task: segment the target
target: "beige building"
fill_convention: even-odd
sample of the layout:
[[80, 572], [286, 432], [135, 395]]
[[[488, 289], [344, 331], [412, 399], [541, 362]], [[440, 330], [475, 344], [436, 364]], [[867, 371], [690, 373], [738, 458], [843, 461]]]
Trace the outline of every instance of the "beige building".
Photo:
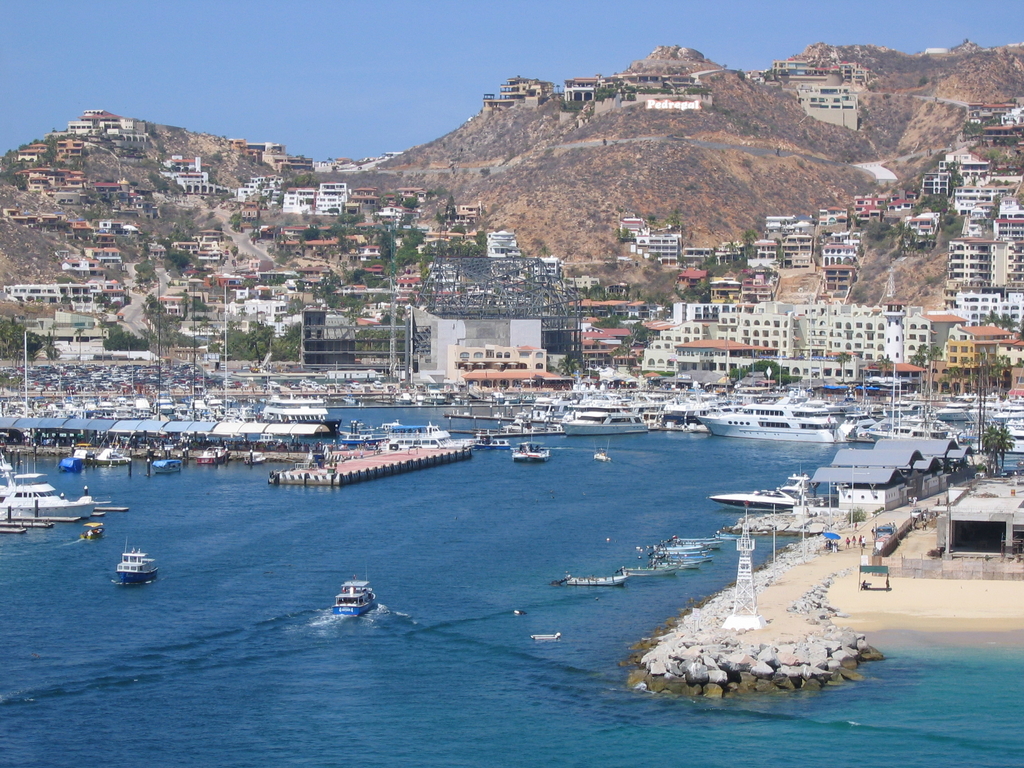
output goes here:
[[482, 346], [473, 346], [451, 345], [447, 346], [447, 360], [445, 374], [446, 380], [459, 383], [466, 383], [465, 374], [477, 371], [520, 371], [545, 372], [547, 367], [547, 352], [539, 347], [525, 346], [509, 347], [489, 344]]
[[800, 84], [797, 93], [799, 102], [807, 115], [817, 120], [853, 130], [859, 130], [859, 112], [858, 95], [847, 85], [830, 85]]

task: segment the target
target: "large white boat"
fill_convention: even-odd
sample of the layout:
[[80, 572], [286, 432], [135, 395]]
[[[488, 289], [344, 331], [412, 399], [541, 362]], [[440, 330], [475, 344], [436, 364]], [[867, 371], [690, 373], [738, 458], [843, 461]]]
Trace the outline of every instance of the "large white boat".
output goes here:
[[276, 395], [268, 400], [262, 412], [263, 421], [292, 423], [296, 422], [317, 423], [325, 423], [328, 417], [328, 411], [325, 401], [320, 398], [288, 398]]
[[710, 496], [710, 500], [722, 505], [744, 508], [752, 512], [789, 512], [801, 502], [801, 498], [809, 495], [809, 477], [805, 475], [794, 475], [788, 478], [789, 483], [774, 490], [762, 490], [745, 493], [736, 493], [722, 494]]
[[473, 444], [474, 440], [457, 440], [452, 438], [450, 433], [432, 424], [423, 425], [402, 425], [397, 422], [383, 425], [387, 436], [384, 442], [385, 450], [394, 451], [406, 451], [416, 448], [464, 448]]
[[589, 436], [645, 433], [650, 431], [639, 413], [622, 404], [605, 401], [585, 401], [576, 406], [561, 424], [566, 435], [585, 435]]
[[844, 439], [839, 429], [839, 423], [828, 409], [803, 403], [794, 403], [785, 398], [777, 402], [768, 404], [756, 403], [718, 411], [698, 417], [713, 435], [765, 440], [835, 443]]
[[0, 486], [0, 518], [8, 516], [12, 518], [41, 517], [66, 517], [70, 518], [89, 517], [93, 512], [96, 503], [90, 495], [84, 495], [76, 500], [72, 500], [59, 493], [52, 485], [42, 480], [46, 475], [36, 473], [14, 474], [13, 467], [0, 455], [0, 473], [6, 481], [6, 486]]

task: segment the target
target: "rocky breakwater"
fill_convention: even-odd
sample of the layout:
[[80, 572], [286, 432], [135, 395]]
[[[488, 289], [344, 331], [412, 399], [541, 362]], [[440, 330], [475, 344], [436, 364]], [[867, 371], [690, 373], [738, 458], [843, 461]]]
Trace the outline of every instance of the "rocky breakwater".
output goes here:
[[[830, 618], [841, 614], [827, 602], [827, 591], [837, 573], [832, 575], [812, 587], [786, 608], [787, 613], [800, 615], [802, 631], [798, 637], [791, 632], [772, 638], [771, 628], [752, 632], [739, 632], [721, 629], [723, 621], [732, 613], [733, 589], [728, 589], [711, 598], [697, 609], [688, 609], [659, 636], [640, 641], [630, 661], [637, 666], [629, 675], [629, 685], [635, 689], [714, 698], [781, 691], [815, 690], [863, 679], [858, 667], [862, 662], [880, 660], [884, 656], [867, 642], [865, 635], [835, 627]], [[755, 573], [755, 585], [760, 592], [803, 559], [798, 549], [790, 548], [778, 560]]]

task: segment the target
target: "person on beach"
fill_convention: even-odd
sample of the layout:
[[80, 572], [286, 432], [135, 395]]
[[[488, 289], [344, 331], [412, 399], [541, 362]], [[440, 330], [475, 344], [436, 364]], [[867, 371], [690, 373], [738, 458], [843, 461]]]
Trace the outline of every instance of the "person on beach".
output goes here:
[[848, 536], [845, 541], [845, 548], [848, 549], [850, 548], [850, 539]]

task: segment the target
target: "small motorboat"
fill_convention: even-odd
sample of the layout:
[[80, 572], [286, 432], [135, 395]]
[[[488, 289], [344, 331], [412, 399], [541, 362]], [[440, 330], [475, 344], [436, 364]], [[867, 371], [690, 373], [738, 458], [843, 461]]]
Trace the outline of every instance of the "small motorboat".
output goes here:
[[472, 446], [473, 450], [512, 450], [512, 446], [508, 439], [498, 437], [485, 433], [478, 433]]
[[183, 462], [178, 459], [161, 459], [152, 462], [151, 468], [154, 474], [166, 474], [177, 473], [181, 471]]
[[70, 472], [74, 473], [81, 472], [84, 467], [84, 463], [83, 459], [76, 457], [66, 457], [61, 459], [58, 465], [59, 470], [63, 472]]
[[555, 641], [559, 640], [561, 636], [560, 632], [549, 634], [534, 634], [530, 636], [532, 640], [539, 641]]
[[550, 456], [550, 450], [540, 444], [534, 443], [522, 443], [512, 451], [512, 459], [516, 462], [545, 462], [549, 460]]
[[602, 450], [598, 450], [593, 457], [595, 461], [606, 462], [610, 462], [611, 458], [606, 451]]
[[375, 604], [375, 595], [370, 588], [370, 582], [352, 579], [341, 584], [341, 591], [337, 596], [332, 611], [335, 615], [352, 616], [359, 616], [371, 610]]
[[80, 535], [80, 539], [91, 540], [96, 540], [102, 538], [104, 534], [104, 528], [102, 523], [94, 522], [88, 522], [84, 524], [85, 530]]
[[132, 549], [123, 553], [121, 562], [116, 566], [117, 584], [132, 584], [149, 583], [157, 578], [157, 569], [152, 558], [148, 558], [147, 554], [137, 549]]
[[93, 457], [91, 459], [91, 463], [96, 466], [105, 466], [109, 467], [118, 466], [124, 466], [131, 463], [131, 458], [120, 450], [112, 447], [108, 447], [103, 449]]
[[699, 564], [693, 563], [688, 563], [661, 561], [652, 561], [648, 566], [638, 567], [622, 567], [618, 572], [630, 576], [653, 576], [672, 575], [680, 570], [685, 569], [697, 568]]
[[597, 576], [575, 577], [568, 575], [560, 582], [567, 586], [623, 586], [630, 575], [623, 573], [618, 573], [611, 576]]
[[677, 562], [682, 562], [699, 564], [713, 562], [713, 556], [706, 553], [667, 553], [664, 557], [670, 561]]
[[250, 455], [244, 459], [244, 463], [249, 466], [263, 465], [267, 459], [266, 455], [261, 452], [250, 452]]

